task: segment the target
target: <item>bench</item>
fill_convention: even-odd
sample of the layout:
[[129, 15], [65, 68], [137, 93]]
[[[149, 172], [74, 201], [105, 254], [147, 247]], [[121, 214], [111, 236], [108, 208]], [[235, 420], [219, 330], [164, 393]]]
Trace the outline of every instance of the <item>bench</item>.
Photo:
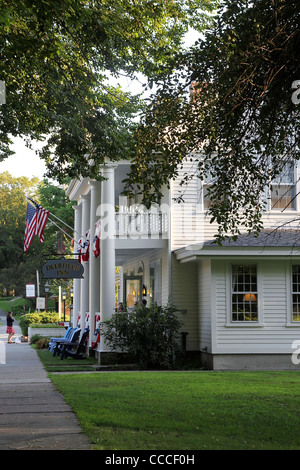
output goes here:
[[62, 337], [53, 337], [49, 338], [50, 340], [48, 347], [48, 350], [51, 351], [52, 351], [54, 347], [56, 342], [58, 341], [65, 340], [69, 340], [71, 332], [73, 329], [72, 327], [68, 327], [66, 330], [65, 335]]
[[72, 357], [74, 359], [85, 359], [85, 356], [80, 352], [84, 350], [86, 341], [88, 339], [89, 333], [89, 328], [85, 329], [80, 340], [81, 341], [66, 341], [62, 343], [59, 347], [59, 354], [61, 358], [61, 360], [68, 357]]
[[78, 341], [80, 336], [81, 330], [80, 328], [72, 328], [72, 329], [69, 333], [68, 337], [61, 338], [57, 338], [53, 344], [53, 346], [51, 350], [54, 357], [60, 352], [60, 349], [61, 345], [65, 343], [76, 342]]

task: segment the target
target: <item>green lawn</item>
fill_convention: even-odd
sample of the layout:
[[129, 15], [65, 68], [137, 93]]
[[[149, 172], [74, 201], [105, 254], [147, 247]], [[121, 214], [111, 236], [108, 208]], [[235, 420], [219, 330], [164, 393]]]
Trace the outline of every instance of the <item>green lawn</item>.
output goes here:
[[23, 307], [25, 301], [23, 298], [19, 298], [8, 297], [4, 298], [0, 298], [0, 309], [4, 310], [6, 313], [8, 310], [12, 310], [16, 307]]
[[60, 356], [56, 355], [55, 357], [46, 349], [36, 350], [36, 351], [42, 362], [46, 371], [49, 372], [58, 372], [81, 371], [95, 371], [95, 366], [99, 365], [96, 359], [91, 357], [86, 357], [86, 359], [80, 360], [75, 360], [72, 358], [68, 358], [61, 360]]
[[177, 371], [155, 372], [138, 372], [120, 372], [61, 375], [50, 374], [51, 379], [75, 411], [84, 430], [93, 442], [94, 449], [105, 450], [175, 450], [283, 449], [300, 449], [299, 419], [300, 415], [300, 372], [213, 372], [207, 371], [183, 372]]
[[[15, 314], [15, 309], [23, 311], [23, 307], [25, 304], [26, 313], [28, 313], [30, 307], [32, 312], [36, 309], [35, 308], [31, 306], [31, 302], [27, 299], [25, 299], [21, 297], [0, 297], [0, 309], [4, 310], [6, 313], [8, 310], [12, 310], [13, 314]], [[49, 309], [50, 307], [53, 309], [56, 303], [52, 300], [48, 302]]]

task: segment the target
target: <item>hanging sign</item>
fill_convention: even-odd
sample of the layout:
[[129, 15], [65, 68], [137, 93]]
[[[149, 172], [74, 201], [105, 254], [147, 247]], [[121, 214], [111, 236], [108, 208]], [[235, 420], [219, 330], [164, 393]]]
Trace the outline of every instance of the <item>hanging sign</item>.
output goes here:
[[44, 265], [42, 269], [43, 277], [45, 279], [58, 279], [79, 278], [83, 278], [84, 268], [82, 264], [76, 259], [70, 260], [63, 258], [59, 260], [48, 260]]

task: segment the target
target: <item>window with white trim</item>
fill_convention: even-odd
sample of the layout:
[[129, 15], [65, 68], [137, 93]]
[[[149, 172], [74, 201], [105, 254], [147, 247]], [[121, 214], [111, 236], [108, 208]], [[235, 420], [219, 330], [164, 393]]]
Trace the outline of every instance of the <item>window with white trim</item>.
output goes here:
[[279, 176], [275, 179], [273, 181], [271, 185], [271, 193], [270, 195], [271, 203], [270, 210], [296, 210], [296, 198], [295, 169], [293, 163], [286, 163], [283, 168]]
[[293, 265], [292, 268], [292, 321], [300, 321], [300, 265]]
[[258, 322], [258, 303], [257, 280], [257, 266], [252, 264], [250, 265], [239, 264], [237, 265], [232, 265], [232, 277], [231, 279], [232, 283], [231, 306], [231, 318], [232, 322]]

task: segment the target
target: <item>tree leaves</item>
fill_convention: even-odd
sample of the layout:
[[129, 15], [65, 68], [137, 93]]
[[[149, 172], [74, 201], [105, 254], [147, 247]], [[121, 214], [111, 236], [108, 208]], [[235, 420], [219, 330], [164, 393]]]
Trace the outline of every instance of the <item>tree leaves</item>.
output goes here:
[[[48, 220], [44, 232], [45, 242], [40, 244], [37, 236], [35, 236], [28, 253], [24, 253], [24, 240], [27, 202], [26, 195], [39, 203], [69, 225], [73, 226], [73, 215], [72, 203], [68, 201], [63, 189], [46, 181], [42, 182], [36, 177], [31, 178], [23, 177], [15, 178], [6, 172], [0, 175], [0, 290], [4, 287], [9, 290], [15, 289], [15, 295], [23, 295], [25, 291], [25, 284], [35, 279], [36, 271], [44, 264], [46, 254], [57, 253], [57, 227]], [[70, 240], [65, 240], [66, 250], [70, 245]], [[67, 230], [61, 223], [62, 229]]]
[[[129, 190], [146, 175], [147, 169], [154, 167], [158, 171], [149, 173], [143, 202], [147, 205], [156, 200], [156, 195], [167, 180], [176, 176], [184, 158], [196, 152], [198, 164], [198, 177], [203, 180], [208, 166], [213, 176], [213, 181], [209, 191], [214, 202], [209, 209], [210, 216], [219, 223], [219, 241], [227, 234], [238, 234], [241, 226], [249, 232], [257, 232], [262, 228], [261, 215], [266, 203], [261, 196], [266, 186], [278, 174], [287, 160], [293, 161], [299, 159], [299, 109], [291, 101], [291, 88], [293, 80], [300, 76], [298, 48], [300, 40], [299, 28], [300, 18], [300, 8], [296, 1], [281, 0], [270, 2], [265, 0], [250, 2], [241, 0], [237, 2], [224, 2], [212, 30], [207, 32], [204, 40], [199, 42], [189, 51], [178, 56], [177, 63], [181, 65], [182, 75], [173, 74], [173, 79], [168, 76], [151, 102], [137, 133], [139, 143], [132, 171], [127, 183]], [[193, 92], [190, 100], [186, 92], [187, 87], [193, 83]], [[182, 183], [189, 180], [183, 176]], [[156, 189], [148, 192], [148, 187]]]
[[[92, 177], [100, 175], [95, 168], [103, 163], [105, 158], [116, 160], [129, 157], [132, 143], [131, 133], [134, 120], [142, 106], [137, 97], [132, 98], [117, 87], [107, 86], [111, 74], [117, 76], [120, 72], [131, 77], [141, 72], [153, 82], [173, 66], [171, 58], [178, 49], [191, 17], [197, 12], [205, 25], [209, 20], [205, 11], [210, 11], [215, 2], [195, 1], [193, 7], [187, 8], [184, 0], [159, 1], [129, 0], [104, 0], [92, 2], [85, 0], [55, 0], [51, 2], [44, 0], [2, 0], [2, 11], [0, 19], [0, 78], [6, 82], [7, 102], [0, 108], [2, 144], [0, 159], [9, 155], [9, 136], [25, 136], [28, 140], [49, 138], [41, 154], [49, 168], [49, 176], [62, 179], [67, 175], [78, 178], [84, 172]], [[91, 160], [95, 161], [92, 167], [87, 163]]]

